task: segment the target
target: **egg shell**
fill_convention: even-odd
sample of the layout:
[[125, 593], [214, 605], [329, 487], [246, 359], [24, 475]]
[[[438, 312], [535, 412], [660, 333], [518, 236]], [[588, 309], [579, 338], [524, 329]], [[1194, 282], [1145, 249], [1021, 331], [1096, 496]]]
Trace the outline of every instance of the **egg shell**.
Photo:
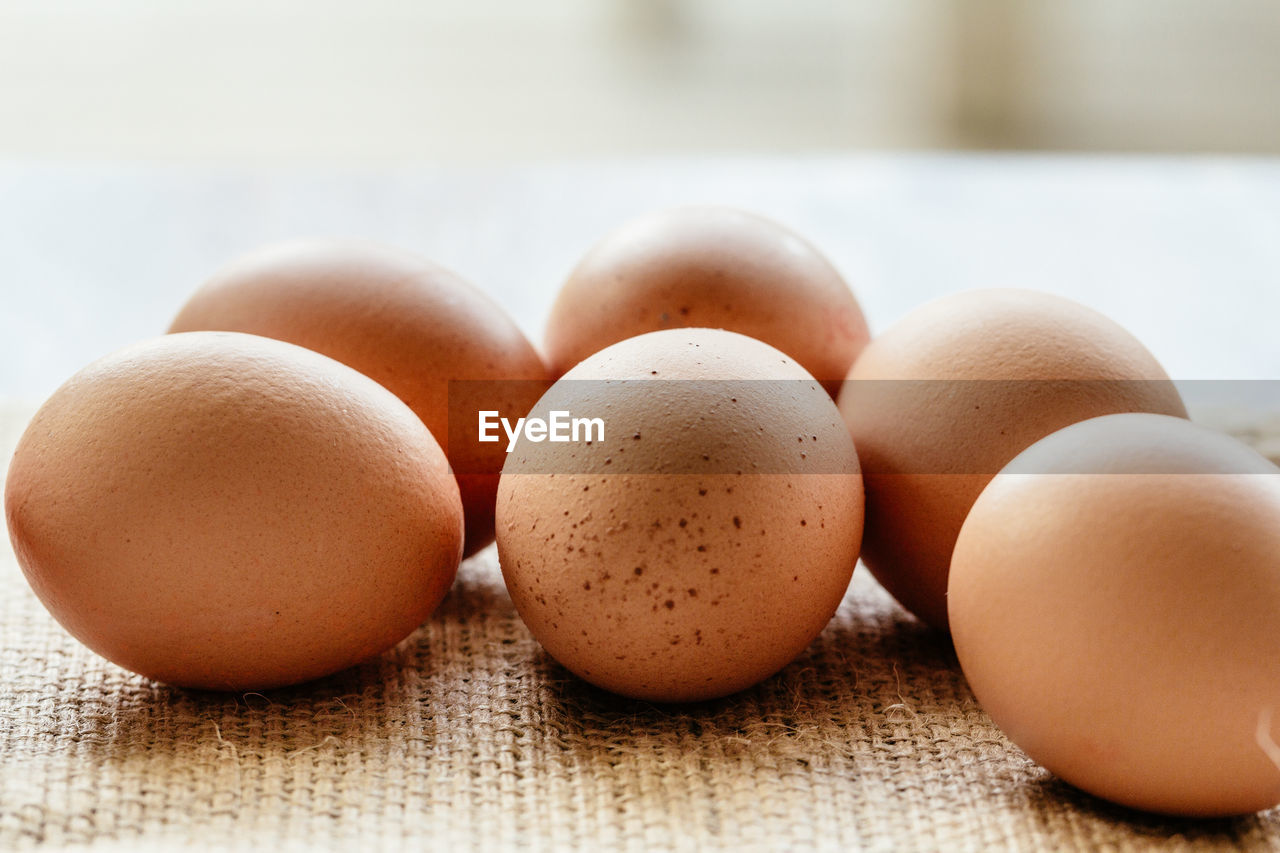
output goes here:
[[39, 410], [16, 447], [5, 486], [5, 509], [11, 541], [27, 580], [52, 615], [86, 646], [127, 669], [177, 686], [221, 690], [256, 690], [296, 683], [340, 670], [385, 651], [413, 631], [446, 595], [461, 557], [463, 522], [459, 491], [437, 442], [411, 410], [381, 385], [332, 359], [290, 344], [245, 334], [200, 332], [167, 336], [123, 348], [72, 376]]
[[873, 341], [856, 361], [839, 395], [839, 407], [854, 438], [863, 465], [868, 511], [862, 559], [880, 583], [906, 608], [936, 628], [947, 630], [947, 573], [956, 537], [974, 500], [994, 474], [1023, 449], [1053, 431], [1088, 418], [1120, 412], [1149, 412], [1186, 417], [1181, 397], [1155, 358], [1129, 333], [1103, 315], [1064, 298], [1030, 290], [996, 289], [964, 292], [943, 297], [913, 311]]
[[1280, 803], [1280, 718], [1280, 470], [1239, 442], [1183, 420], [1159, 415], [1129, 414], [1095, 418], [1052, 434], [1024, 451], [982, 491], [959, 534], [950, 574], [949, 607], [956, 653], [975, 694], [991, 717], [1030, 757], [1072, 785], [1126, 806], [1174, 815], [1221, 816], [1254, 812]]
[[554, 303], [546, 330], [545, 349], [553, 373], [558, 376], [592, 354], [617, 341], [643, 333], [677, 327], [707, 327], [731, 330], [759, 339], [789, 354], [834, 395], [852, 362], [870, 338], [864, 316], [848, 285], [828, 260], [812, 245], [780, 224], [748, 212], [722, 207], [685, 207], [653, 212], [626, 224], [595, 245], [572, 272]]
[[796, 657], [826, 625], [842, 598], [857, 560], [864, 504], [856, 452], [830, 397], [810, 375], [778, 350], [739, 334], [689, 328], [651, 333], [614, 344], [580, 364], [556, 384], [533, 412], [554, 404], [578, 414], [598, 414], [607, 425], [603, 442], [517, 444], [509, 458], [499, 487], [497, 540], [502, 571], [516, 608], [533, 634], [556, 660], [585, 680], [625, 696], [664, 702], [705, 700], [742, 690], [772, 675]]
[[321, 239], [291, 242], [264, 248], [231, 264], [200, 287], [175, 317], [169, 331], [226, 330], [256, 334], [300, 345], [332, 357], [382, 383], [410, 406], [444, 448], [458, 480], [466, 516], [466, 553], [470, 554], [492, 541], [494, 504], [498, 475], [505, 458], [499, 446], [477, 443], [474, 429], [450, 429], [450, 424], [474, 426], [478, 410], [497, 410], [512, 418], [523, 416], [551, 382], [546, 366], [519, 329], [496, 303], [455, 273], [406, 251], [365, 241]]

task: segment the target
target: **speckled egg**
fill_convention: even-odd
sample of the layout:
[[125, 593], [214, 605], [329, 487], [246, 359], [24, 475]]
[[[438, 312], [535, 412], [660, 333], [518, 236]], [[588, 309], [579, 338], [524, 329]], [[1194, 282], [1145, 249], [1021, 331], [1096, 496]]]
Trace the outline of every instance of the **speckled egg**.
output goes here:
[[588, 682], [626, 696], [659, 701], [697, 701], [727, 695], [766, 679], [796, 657], [826, 625], [842, 598], [858, 557], [863, 517], [862, 483], [853, 444], [829, 395], [811, 375], [779, 350], [727, 330], [679, 329], [641, 335], [606, 348], [569, 371], [534, 408], [534, 417], [558, 410], [603, 421], [604, 438], [560, 443], [518, 440], [504, 467], [497, 504], [497, 539], [502, 570], [515, 605], [532, 633], [555, 659]]

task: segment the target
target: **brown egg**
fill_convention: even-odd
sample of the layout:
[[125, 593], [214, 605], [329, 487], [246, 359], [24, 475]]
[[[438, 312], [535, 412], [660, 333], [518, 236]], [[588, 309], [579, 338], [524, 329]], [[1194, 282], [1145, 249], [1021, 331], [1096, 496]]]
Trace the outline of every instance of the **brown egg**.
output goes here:
[[229, 333], [194, 333], [168, 336], [130, 346], [89, 365], [60, 387], [36, 414], [16, 449], [6, 482], [5, 510], [15, 553], [34, 591], [56, 619], [87, 646], [123, 667], [169, 684], [206, 689], [253, 690], [291, 684], [334, 672], [381, 653], [409, 634], [440, 602], [452, 582], [462, 551], [462, 512], [458, 491], [439, 446], [413, 412], [382, 386], [340, 363], [300, 347], [255, 336]]
[[684, 329], [645, 334], [608, 347], [572, 369], [533, 409], [537, 417], [558, 410], [602, 419], [604, 436], [560, 444], [520, 439], [508, 458], [499, 488], [497, 538], [502, 570], [515, 605], [533, 634], [556, 660], [589, 682], [623, 695], [657, 701], [691, 701], [720, 697], [748, 687], [772, 675], [796, 657], [826, 625], [841, 600], [857, 560], [862, 524], [862, 490], [855, 451], [831, 398], [807, 372], [770, 345], [720, 330]]
[[203, 285], [177, 315], [169, 331], [219, 330], [240, 331], [287, 341], [326, 354], [373, 378], [399, 396], [422, 419], [445, 450], [460, 485], [466, 520], [466, 553], [472, 553], [492, 541], [494, 500], [504, 455], [499, 447], [475, 442], [477, 411], [492, 409], [514, 418], [524, 415], [550, 383], [545, 365], [519, 329], [494, 302], [455, 273], [405, 251], [362, 241], [318, 240], [288, 243], [263, 249], [234, 263]]
[[980, 494], [961, 530], [951, 568], [949, 602], [955, 650], [977, 697], [995, 722], [1033, 759], [1072, 785], [1126, 806], [1176, 815], [1215, 816], [1247, 813], [1280, 804], [1280, 538], [1280, 470], [1239, 442], [1183, 420], [1157, 415], [1127, 414], [1097, 418], [1056, 432], [1025, 450]]
[[688, 207], [655, 212], [626, 224], [593, 247], [567, 280], [554, 304], [546, 333], [546, 352], [553, 372], [557, 377], [590, 355], [617, 341], [647, 332], [676, 327], [706, 327], [726, 329], [754, 337], [787, 353], [834, 394], [869, 336], [864, 317], [850, 289], [832, 265], [812, 245], [779, 224], [747, 212], [717, 207]]
[[1151, 412], [1186, 417], [1179, 394], [1155, 359], [1135, 338], [1108, 318], [1069, 300], [1039, 292], [1011, 289], [970, 291], [941, 298], [910, 313], [869, 345], [853, 367], [839, 397], [839, 406], [858, 447], [866, 484], [867, 516], [863, 560], [882, 585], [914, 614], [943, 631], [947, 628], [946, 585], [953, 546], [968, 510], [989, 479], [1020, 451], [1054, 430], [1091, 417], [1120, 412]]

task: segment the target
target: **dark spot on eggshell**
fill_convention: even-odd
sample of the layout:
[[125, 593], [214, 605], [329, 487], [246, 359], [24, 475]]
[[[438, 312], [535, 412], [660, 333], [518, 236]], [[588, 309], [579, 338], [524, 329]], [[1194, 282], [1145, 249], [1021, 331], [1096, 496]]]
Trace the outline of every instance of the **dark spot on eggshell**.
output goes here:
[[[684, 701], [689, 694], [712, 699], [724, 684], [741, 685], [743, 668], [780, 648], [800, 648], [818, 609], [835, 608], [835, 584], [823, 578], [829, 554], [840, 550], [838, 572], [848, 572], [855, 558], [834, 535], [818, 542], [783, 521], [794, 512], [842, 519], [854, 515], [847, 489], [829, 497], [826, 487], [812, 488], [799, 472], [784, 435], [797, 435], [803, 460], [813, 455], [816, 470], [847, 470], [850, 453], [827, 432], [821, 448], [803, 446], [817, 439], [811, 428], [841, 423], [828, 396], [820, 401], [830, 412], [813, 409], [805, 382], [789, 382], [775, 399], [758, 400], [756, 388], [766, 383], [743, 383], [743, 396], [703, 391], [714, 383], [686, 382], [678, 394], [618, 395], [613, 386], [600, 386], [601, 399], [612, 398], [614, 409], [602, 412], [620, 423], [594, 464], [638, 475], [628, 489], [596, 467], [594, 477], [558, 478], [508, 478], [509, 509], [522, 508], [565, 536], [572, 520], [580, 522], [573, 541], [586, 551], [537, 557], [520, 553], [546, 574], [549, 606], [538, 604], [529, 628], [551, 640], [548, 617], [556, 619], [567, 638], [564, 664], [581, 674], [585, 667], [602, 675], [599, 683], [645, 701]], [[666, 381], [715, 377], [728, 368], [740, 371], [739, 360], [712, 346], [712, 330], [688, 330], [689, 342], [673, 340], [668, 348], [618, 358], [594, 375], [576, 368], [575, 378], [621, 382], [663, 375]], [[752, 621], [761, 600], [786, 590], [777, 607], [793, 608], [795, 619], [780, 618], [752, 627], [748, 640], [733, 639]], [[777, 351], [765, 351], [750, 379], [793, 378], [778, 363]], [[628, 458], [649, 457], [647, 465], [612, 468], [612, 458], [645, 437], [647, 449]], [[549, 531], [531, 536], [524, 527], [508, 539], [534, 552]], [[577, 595], [582, 580], [551, 586], [553, 577], [591, 577], [589, 594]], [[596, 573], [606, 566], [618, 572], [619, 584], [600, 584]], [[534, 467], [551, 459], [532, 451], [553, 449], [542, 444], [528, 453]], [[752, 417], [760, 404], [779, 418]], [[605, 484], [593, 494], [581, 490], [585, 482]], [[703, 303], [690, 303], [690, 315], [703, 316]], [[664, 306], [677, 324], [679, 303]], [[594, 646], [589, 651], [579, 634], [584, 627]], [[745, 351], [756, 342], [734, 336]], [[665, 367], [660, 371], [647, 366], [660, 357]], [[744, 476], [777, 471], [774, 478]], [[623, 605], [624, 591], [630, 592], [631, 604]]]

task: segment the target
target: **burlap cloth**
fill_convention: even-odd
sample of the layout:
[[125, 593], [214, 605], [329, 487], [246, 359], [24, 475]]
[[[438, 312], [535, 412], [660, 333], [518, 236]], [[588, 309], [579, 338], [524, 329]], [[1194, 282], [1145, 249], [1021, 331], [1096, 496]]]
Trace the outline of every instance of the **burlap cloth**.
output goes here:
[[[197, 694], [154, 684], [110, 665], [69, 638], [46, 614], [17, 571], [6, 541], [0, 573], [0, 847], [85, 844], [127, 850], [175, 847], [313, 849], [443, 848], [726, 849], [1134, 849], [1149, 845], [1280, 847], [1280, 810], [1227, 821], [1173, 821], [1123, 810], [1077, 792], [1037, 768], [992, 725], [967, 688], [950, 647], [901, 611], [861, 569], [835, 619], [802, 657], [763, 685], [728, 699], [687, 707], [660, 707], [613, 697], [580, 682], [549, 660], [518, 619], [502, 584], [492, 548], [464, 564], [455, 588], [437, 613], [414, 636], [374, 663], [299, 688], [247, 695]], [[1230, 425], [1231, 429], [1276, 455], [1280, 421]], [[4, 462], [27, 411], [12, 406], [0, 411]]]

